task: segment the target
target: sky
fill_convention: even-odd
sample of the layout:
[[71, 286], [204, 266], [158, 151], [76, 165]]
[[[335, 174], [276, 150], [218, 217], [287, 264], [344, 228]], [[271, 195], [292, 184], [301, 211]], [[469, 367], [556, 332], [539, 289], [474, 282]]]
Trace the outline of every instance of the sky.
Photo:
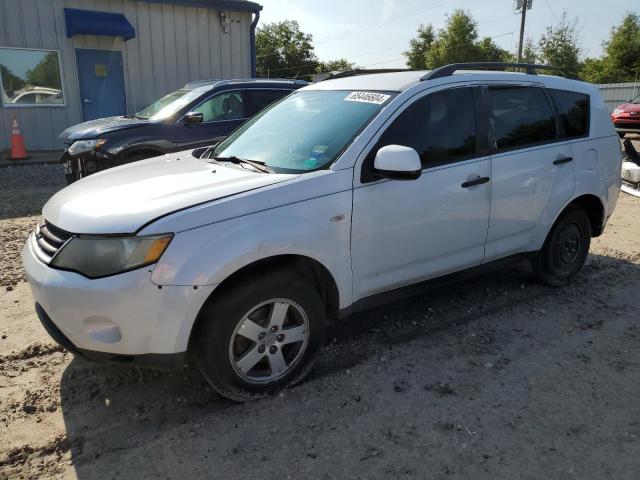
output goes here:
[[[514, 13], [515, 0], [257, 0], [263, 7], [259, 25], [288, 19], [298, 21], [303, 32], [313, 34], [315, 50], [319, 58], [325, 61], [344, 57], [361, 67], [372, 68], [402, 68], [406, 66], [402, 53], [408, 49], [409, 40], [414, 37], [419, 25], [431, 23], [437, 29], [445, 25], [447, 14], [458, 8], [466, 10], [477, 20], [480, 37], [490, 37], [503, 48], [514, 52], [517, 48], [521, 15]], [[602, 42], [608, 38], [611, 28], [620, 23], [626, 11], [640, 14], [640, 0], [533, 0], [533, 4], [526, 17], [525, 37], [532, 37], [536, 42], [547, 26], [558, 22], [564, 10], [572, 18], [577, 18], [582, 57], [600, 56], [602, 52]]]

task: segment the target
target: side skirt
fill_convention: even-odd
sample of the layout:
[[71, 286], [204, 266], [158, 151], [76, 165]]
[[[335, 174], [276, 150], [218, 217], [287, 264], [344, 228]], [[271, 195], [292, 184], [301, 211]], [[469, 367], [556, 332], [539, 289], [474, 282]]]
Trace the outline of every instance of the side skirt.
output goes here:
[[340, 310], [338, 314], [338, 319], [343, 319], [356, 313], [368, 310], [390, 303], [423, 294], [426, 292], [463, 281], [491, 271], [498, 270], [510, 265], [529, 259], [535, 256], [538, 252], [531, 252], [517, 254], [473, 267], [457, 272], [438, 277], [414, 284], [383, 292], [360, 299], [350, 306]]

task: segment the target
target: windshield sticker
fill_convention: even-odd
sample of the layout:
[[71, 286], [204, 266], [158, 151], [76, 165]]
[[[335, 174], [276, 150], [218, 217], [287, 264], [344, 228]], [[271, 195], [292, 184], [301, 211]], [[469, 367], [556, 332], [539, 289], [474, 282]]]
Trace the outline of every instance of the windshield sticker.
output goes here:
[[343, 100], [347, 101], [358, 102], [371, 103], [379, 105], [383, 104], [391, 95], [369, 92], [352, 92]]

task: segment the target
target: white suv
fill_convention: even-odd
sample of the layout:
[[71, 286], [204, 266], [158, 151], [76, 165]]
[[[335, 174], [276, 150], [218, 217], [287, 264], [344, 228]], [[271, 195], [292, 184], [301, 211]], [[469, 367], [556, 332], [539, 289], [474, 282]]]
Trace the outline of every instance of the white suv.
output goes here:
[[418, 283], [516, 256], [530, 255], [537, 278], [553, 286], [565, 285], [579, 272], [587, 256], [591, 237], [600, 235], [615, 206], [620, 188], [621, 154], [619, 140], [599, 92], [593, 85], [560, 77], [538, 75], [530, 65], [524, 73], [472, 70], [462, 63], [426, 72], [402, 72], [343, 77], [304, 87], [257, 115], [214, 148], [166, 155], [99, 173], [59, 191], [43, 208], [44, 221], [29, 238], [22, 255], [41, 321], [57, 342], [84, 357], [160, 366], [181, 365], [188, 351], [208, 381], [222, 395], [237, 400], [257, 398], [303, 379], [322, 345], [326, 322], [402, 292], [415, 292]]

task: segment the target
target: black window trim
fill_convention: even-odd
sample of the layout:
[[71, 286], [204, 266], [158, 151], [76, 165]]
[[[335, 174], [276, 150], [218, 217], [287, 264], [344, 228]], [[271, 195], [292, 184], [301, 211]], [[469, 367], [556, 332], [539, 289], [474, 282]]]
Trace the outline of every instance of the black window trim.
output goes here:
[[380, 140], [388, 128], [409, 108], [417, 102], [422, 100], [428, 96], [455, 89], [466, 88], [471, 90], [474, 108], [474, 116], [476, 131], [476, 153], [452, 160], [436, 162], [422, 168], [421, 173], [441, 167], [469, 161], [484, 157], [491, 155], [491, 147], [489, 143], [489, 129], [488, 124], [482, 114], [485, 110], [483, 95], [481, 91], [481, 87], [476, 83], [467, 83], [465, 84], [455, 84], [448, 87], [432, 91], [428, 90], [418, 93], [407, 101], [399, 110], [393, 119], [389, 121], [376, 133], [377, 139], [366, 154], [361, 165], [360, 184], [367, 184], [382, 181], [387, 181], [387, 179], [382, 179], [374, 175], [373, 170], [373, 162], [378, 149]]

